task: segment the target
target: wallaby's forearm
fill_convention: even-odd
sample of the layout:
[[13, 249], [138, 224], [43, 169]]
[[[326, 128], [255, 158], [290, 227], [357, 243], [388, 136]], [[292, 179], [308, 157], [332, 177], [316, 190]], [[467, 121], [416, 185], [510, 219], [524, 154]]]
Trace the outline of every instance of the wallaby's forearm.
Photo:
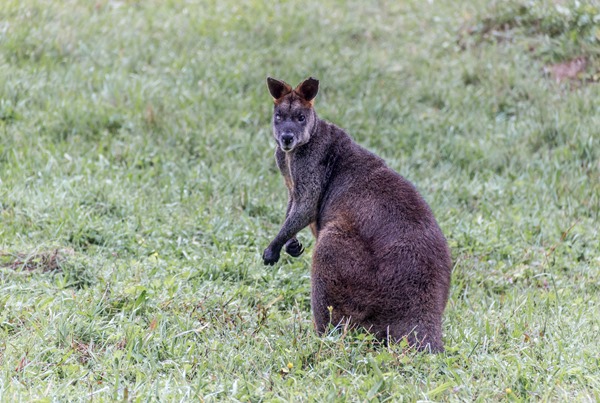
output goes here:
[[[290, 256], [294, 257], [298, 257], [304, 252], [304, 248], [302, 244], [298, 240], [296, 237], [297, 233], [290, 237], [289, 239], [284, 245], [285, 250]], [[288, 189], [288, 201], [286, 210], [285, 219], [287, 219], [289, 215], [292, 205], [292, 191]]]
[[[298, 232], [314, 221], [316, 214], [316, 204], [307, 201], [295, 202], [290, 202], [290, 208], [285, 221], [282, 227], [277, 235], [269, 245], [263, 254], [263, 258], [266, 264], [273, 264], [279, 260], [281, 250], [286, 243], [294, 238]], [[292, 256], [299, 256], [302, 252], [302, 247], [296, 239], [292, 248], [287, 250]]]
[[279, 245], [283, 246], [288, 240], [292, 238], [301, 230], [309, 225], [314, 219], [314, 213], [310, 211], [302, 206], [298, 206], [297, 210], [293, 205], [291, 210], [278, 234], [271, 243], [272, 246]]

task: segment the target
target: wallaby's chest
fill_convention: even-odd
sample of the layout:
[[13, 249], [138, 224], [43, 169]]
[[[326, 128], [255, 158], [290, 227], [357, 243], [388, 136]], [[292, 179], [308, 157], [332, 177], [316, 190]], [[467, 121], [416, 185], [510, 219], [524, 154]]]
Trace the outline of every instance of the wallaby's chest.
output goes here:
[[285, 153], [278, 149], [276, 152], [277, 165], [284, 179], [286, 186], [289, 190], [294, 190], [295, 182], [292, 168], [294, 164], [293, 157], [292, 155]]

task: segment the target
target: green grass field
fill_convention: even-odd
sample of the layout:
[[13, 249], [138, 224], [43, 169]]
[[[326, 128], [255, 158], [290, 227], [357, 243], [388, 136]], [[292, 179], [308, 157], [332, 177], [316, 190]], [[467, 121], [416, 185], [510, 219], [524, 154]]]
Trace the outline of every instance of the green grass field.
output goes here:
[[[74, 1], [9, 0], [0, 2], [0, 401], [183, 401], [187, 400], [292, 401], [505, 401], [600, 401], [600, 3], [587, 1], [362, 1], [311, 0], [301, 3], [260, 1]], [[333, 333], [321, 339], [313, 332], [310, 309], [310, 259], [314, 242], [308, 229], [299, 234], [308, 251], [298, 260], [286, 256], [274, 267], [263, 267], [261, 254], [283, 221], [287, 193], [274, 162], [270, 123], [272, 103], [265, 84], [268, 74], [294, 84], [311, 75], [322, 81], [315, 107], [320, 116], [346, 129], [358, 142], [386, 159], [390, 166], [415, 183], [432, 208], [451, 246], [454, 264], [451, 294], [444, 318], [445, 354], [419, 354], [400, 344], [382, 347], [365, 333]], [[556, 65], [582, 59], [585, 65], [569, 78], [553, 74]]]

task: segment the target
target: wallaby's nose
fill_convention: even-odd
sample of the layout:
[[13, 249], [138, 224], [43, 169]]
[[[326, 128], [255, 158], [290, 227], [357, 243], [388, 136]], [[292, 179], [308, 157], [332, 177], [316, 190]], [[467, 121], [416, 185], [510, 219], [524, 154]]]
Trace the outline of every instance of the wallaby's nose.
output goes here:
[[284, 145], [288, 145], [292, 143], [294, 137], [293, 134], [289, 133], [285, 133], [281, 135], [281, 141], [282, 141]]

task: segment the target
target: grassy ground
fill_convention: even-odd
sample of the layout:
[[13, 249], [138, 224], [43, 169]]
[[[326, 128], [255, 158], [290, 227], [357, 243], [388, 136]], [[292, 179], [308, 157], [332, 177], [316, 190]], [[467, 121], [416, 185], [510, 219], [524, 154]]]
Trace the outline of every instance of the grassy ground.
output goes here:
[[[565, 400], [600, 401], [600, 144], [600, 10], [599, 3], [454, 1], [306, 1], [301, 6], [267, 1], [65, 1], [7, 0], [0, 5], [0, 400], [234, 400]], [[436, 356], [417, 354], [400, 345], [382, 347], [360, 332], [317, 338], [312, 329], [309, 304], [311, 239], [308, 230], [300, 235], [308, 250], [300, 259], [283, 258], [276, 267], [264, 267], [259, 256], [282, 222], [286, 194], [275, 167], [269, 122], [272, 103], [264, 84], [268, 74], [295, 84], [311, 74], [322, 81], [316, 107], [321, 116], [340, 125], [417, 185], [433, 208], [453, 250], [453, 283], [444, 323], [446, 352]], [[586, 65], [569, 80], [550, 75], [552, 66], [580, 57]]]

